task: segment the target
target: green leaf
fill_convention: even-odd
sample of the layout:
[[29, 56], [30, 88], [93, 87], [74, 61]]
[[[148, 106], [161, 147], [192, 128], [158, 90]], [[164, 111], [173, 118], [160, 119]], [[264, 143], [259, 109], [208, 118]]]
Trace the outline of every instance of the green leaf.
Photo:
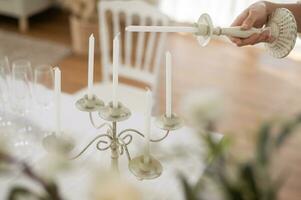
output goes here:
[[188, 182], [185, 177], [181, 176], [180, 177], [181, 182], [183, 189], [184, 195], [186, 200], [200, 200], [197, 196], [196, 190], [194, 186], [191, 186]]
[[301, 121], [301, 115], [295, 119], [295, 120], [287, 122], [288, 123], [284, 124], [281, 130], [276, 139], [276, 147], [279, 148], [282, 146], [289, 137], [290, 136], [294, 133], [295, 129], [300, 125]]
[[24, 197], [30, 198], [34, 198], [38, 200], [44, 200], [46, 199], [42, 198], [33, 192], [26, 188], [21, 186], [16, 186], [12, 188], [9, 193], [8, 200], [14, 200], [23, 199], [27, 199]]
[[244, 200], [243, 195], [243, 191], [241, 190], [239, 184], [238, 187], [230, 181], [224, 173], [219, 173], [218, 172], [219, 176], [220, 185], [224, 192], [225, 196], [227, 199], [232, 200]]
[[255, 169], [252, 163], [248, 162], [243, 164], [242, 165], [240, 168], [240, 173], [241, 177], [240, 177], [246, 186], [246, 187], [248, 194], [249, 199], [260, 199], [259, 196], [260, 196], [260, 192], [257, 185], [256, 178], [256, 174]]
[[230, 140], [228, 137], [224, 136], [221, 140], [216, 140], [218, 139], [214, 138], [212, 134], [208, 133], [203, 136], [204, 140], [206, 144], [208, 153], [207, 156], [207, 162], [210, 164], [214, 162], [216, 162], [216, 160], [224, 159], [224, 158], [229, 146], [230, 146]]
[[270, 137], [271, 125], [270, 123], [266, 123], [264, 124], [263, 124], [259, 131], [257, 142], [256, 154], [257, 162], [263, 165], [267, 164], [269, 160], [270, 156], [270, 141], [269, 143]]
[[49, 183], [47, 186], [48, 195], [53, 198], [49, 198], [51, 199], [56, 198], [54, 199], [59, 199], [59, 190], [56, 184], [54, 183]]

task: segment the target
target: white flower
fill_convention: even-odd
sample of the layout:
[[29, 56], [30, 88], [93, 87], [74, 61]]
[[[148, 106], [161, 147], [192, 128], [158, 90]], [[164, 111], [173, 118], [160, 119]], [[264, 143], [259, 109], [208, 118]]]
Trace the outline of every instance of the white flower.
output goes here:
[[222, 95], [217, 90], [209, 89], [205, 89], [203, 90], [197, 91], [190, 94], [185, 98], [182, 104], [183, 113], [188, 123], [195, 127], [200, 128], [205, 128], [207, 127], [209, 123], [216, 123], [220, 117], [222, 113], [223, 107], [223, 102]]
[[93, 185], [92, 192], [92, 199], [95, 200], [141, 200], [142, 198], [141, 194], [140, 193], [137, 188], [133, 186], [127, 181], [123, 179], [121, 179], [119, 175], [111, 173], [97, 173], [100, 175], [96, 177], [95, 182]]
[[50, 182], [51, 182], [57, 179], [60, 174], [70, 170], [71, 168], [71, 162], [64, 156], [57, 154], [49, 154], [43, 158], [38, 162], [41, 163], [37, 166], [36, 170], [38, 174], [46, 180]]
[[58, 137], [53, 135], [49, 135], [44, 141], [44, 147], [46, 147], [48, 154], [44, 157], [41, 159], [40, 164], [37, 168], [38, 173], [44, 178], [50, 181], [56, 179], [57, 177], [60, 173], [70, 169], [72, 166], [71, 167], [71, 162], [69, 158], [69, 154], [73, 147], [73, 139], [69, 136], [63, 135], [65, 136]]

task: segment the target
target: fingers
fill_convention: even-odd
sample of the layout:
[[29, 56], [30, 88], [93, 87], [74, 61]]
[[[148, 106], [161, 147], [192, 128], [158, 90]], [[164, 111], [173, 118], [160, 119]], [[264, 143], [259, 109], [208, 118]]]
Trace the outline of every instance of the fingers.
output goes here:
[[256, 12], [253, 11], [248, 9], [238, 16], [234, 21], [231, 26], [242, 26], [242, 29], [245, 30], [251, 29], [254, 25], [257, 19]]
[[237, 43], [237, 46], [241, 47], [243, 46], [250, 45], [254, 45], [259, 39], [260, 38], [260, 34], [254, 34], [249, 37], [250, 38], [245, 39], [241, 39], [241, 41]]
[[234, 37], [229, 37], [229, 38], [232, 42], [238, 46], [242, 43], [242, 39]]
[[264, 31], [263, 33], [259, 34], [254, 34], [248, 38], [244, 39], [236, 40], [234, 42], [236, 45], [240, 47], [250, 45], [254, 45], [261, 42], [273, 42], [274, 38], [270, 35], [270, 31]]
[[[248, 30], [252, 28], [253, 27], [261, 28], [266, 23], [267, 19], [267, 13], [266, 6], [264, 3], [260, 2], [258, 3], [252, 4], [251, 6], [235, 19], [235, 20], [232, 24], [232, 26], [241, 26], [242, 31], [243, 30]], [[265, 32], [258, 34], [254, 34], [248, 38], [242, 39], [244, 38], [230, 38], [232, 42], [233, 42], [238, 46], [254, 45], [255, 44], [261, 42], [272, 42], [274, 39], [270, 36], [270, 32]]]
[[239, 15], [234, 21], [231, 25], [232, 27], [235, 26], [241, 26], [244, 21], [247, 17], [248, 15], [248, 11], [245, 11]]
[[245, 20], [244, 20], [242, 24], [242, 28], [243, 30], [247, 30], [251, 29], [254, 25], [257, 19], [255, 12], [254, 13], [251, 9], [248, 13], [248, 15]]
[[[246, 10], [240, 14], [234, 21], [231, 25], [231, 27], [236, 26], [241, 26], [244, 22], [248, 16], [249, 14], [249, 10]], [[234, 43], [238, 45], [238, 44], [242, 43], [242, 39], [234, 37], [229, 37], [230, 40]]]

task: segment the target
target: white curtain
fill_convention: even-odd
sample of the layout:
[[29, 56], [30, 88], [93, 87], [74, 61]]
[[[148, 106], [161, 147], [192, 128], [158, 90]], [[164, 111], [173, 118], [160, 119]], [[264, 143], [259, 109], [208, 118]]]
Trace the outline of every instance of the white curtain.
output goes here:
[[[249, 5], [257, 1], [258, 0], [160, 0], [159, 3], [159, 8], [173, 20], [180, 22], [195, 22], [202, 13], [208, 13], [212, 18], [215, 25], [223, 26], [231, 24], [235, 17], [241, 12]], [[295, 2], [298, 0], [279, 0], [273, 2]]]

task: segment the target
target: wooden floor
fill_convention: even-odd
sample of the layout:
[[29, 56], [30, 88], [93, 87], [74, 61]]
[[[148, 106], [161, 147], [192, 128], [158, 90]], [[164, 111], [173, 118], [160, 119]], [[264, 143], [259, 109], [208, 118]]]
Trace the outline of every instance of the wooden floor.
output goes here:
[[[174, 56], [174, 90], [175, 108], [179, 111], [181, 100], [191, 91], [210, 87], [220, 90], [224, 96], [225, 104], [225, 113], [220, 123], [219, 131], [232, 136], [236, 143], [234, 154], [242, 155], [249, 154], [252, 149], [255, 128], [264, 120], [290, 117], [297, 113], [301, 112], [301, 63], [290, 59], [276, 60], [257, 48], [238, 48], [227, 42], [214, 40], [205, 48], [200, 48], [194, 38], [188, 35], [171, 34], [168, 38], [168, 48]], [[297, 134], [288, 143], [286, 147], [277, 156], [277, 162], [290, 176], [281, 194], [281, 200], [301, 200], [301, 154], [301, 135]], [[30, 30], [26, 35], [70, 45], [70, 38], [67, 15], [54, 10], [50, 10], [43, 14], [37, 15], [30, 20]], [[63, 76], [63, 91], [72, 93], [86, 86], [87, 68], [86, 70], [87, 58], [83, 56], [71, 55], [58, 63], [62, 70]], [[14, 32], [18, 32], [16, 20], [0, 16], [0, 27]], [[161, 81], [160, 100], [160, 109], [163, 110], [164, 102], [164, 92], [163, 81]], [[100, 62], [96, 61], [96, 80], [100, 81]]]

